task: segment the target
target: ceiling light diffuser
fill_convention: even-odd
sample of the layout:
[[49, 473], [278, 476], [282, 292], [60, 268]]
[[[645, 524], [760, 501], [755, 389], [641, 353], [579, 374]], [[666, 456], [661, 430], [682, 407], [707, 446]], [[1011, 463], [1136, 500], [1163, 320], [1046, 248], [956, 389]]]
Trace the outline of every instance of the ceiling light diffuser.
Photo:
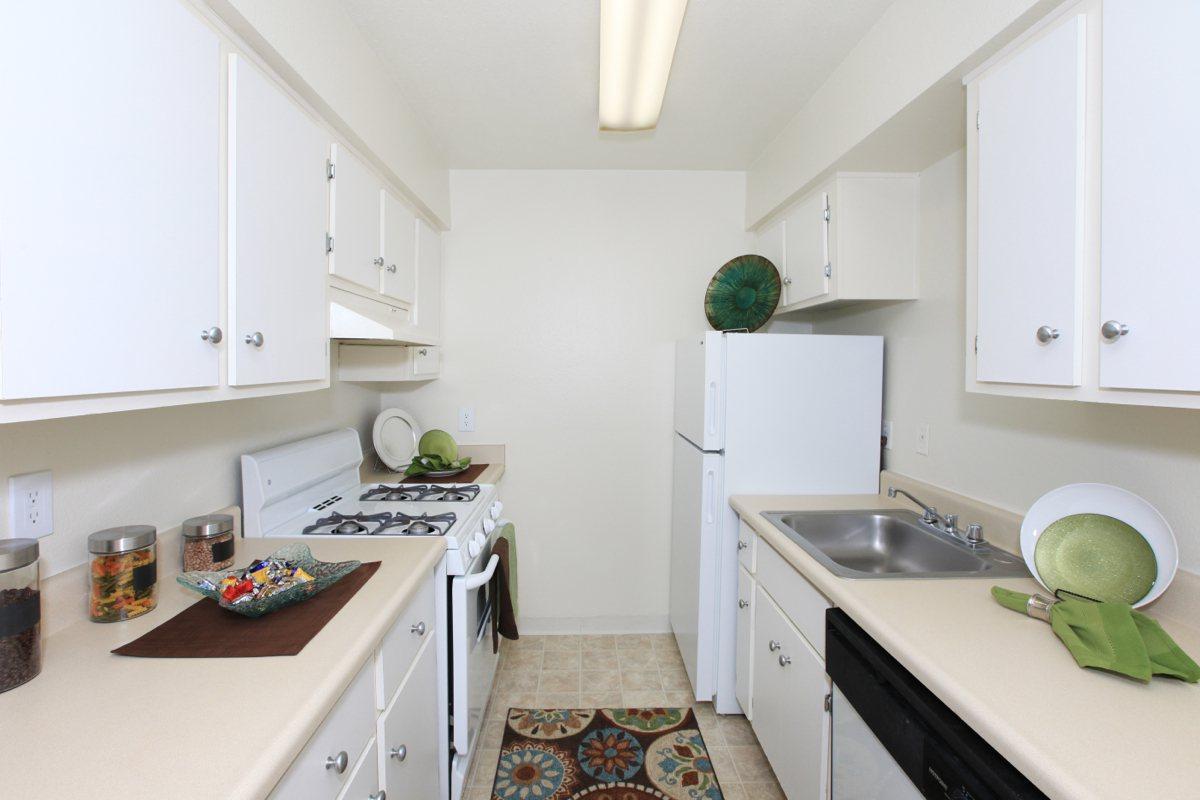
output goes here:
[[599, 126], [601, 130], [628, 131], [652, 129], [658, 122], [687, 0], [601, 0], [601, 32], [599, 98]]

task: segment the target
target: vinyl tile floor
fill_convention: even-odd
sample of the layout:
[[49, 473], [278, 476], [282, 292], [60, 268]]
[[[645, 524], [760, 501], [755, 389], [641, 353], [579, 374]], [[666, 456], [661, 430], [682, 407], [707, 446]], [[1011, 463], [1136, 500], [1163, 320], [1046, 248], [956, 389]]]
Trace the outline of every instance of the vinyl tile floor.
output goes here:
[[742, 715], [716, 715], [711, 703], [695, 702], [682, 660], [672, 634], [653, 635], [585, 635], [527, 636], [503, 643], [500, 664], [482, 735], [464, 796], [465, 800], [490, 800], [507, 708], [693, 707], [725, 800], [783, 800], [784, 796], [750, 726]]

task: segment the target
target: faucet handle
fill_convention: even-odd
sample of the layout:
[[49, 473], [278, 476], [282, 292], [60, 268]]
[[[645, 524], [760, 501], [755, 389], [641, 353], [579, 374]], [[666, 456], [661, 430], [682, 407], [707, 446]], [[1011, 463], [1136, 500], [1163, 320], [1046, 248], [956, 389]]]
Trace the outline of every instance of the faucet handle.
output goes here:
[[958, 518], [958, 514], [947, 514], [944, 518], [945, 531], [953, 535], [957, 535], [958, 531], [957, 524]]
[[982, 531], [984, 527], [978, 523], [971, 523], [966, 530], [965, 537], [967, 542], [974, 545], [982, 544], [985, 542]]
[[930, 506], [924, 509], [922, 519], [923, 521], [929, 524], [937, 524], [939, 517], [936, 507]]

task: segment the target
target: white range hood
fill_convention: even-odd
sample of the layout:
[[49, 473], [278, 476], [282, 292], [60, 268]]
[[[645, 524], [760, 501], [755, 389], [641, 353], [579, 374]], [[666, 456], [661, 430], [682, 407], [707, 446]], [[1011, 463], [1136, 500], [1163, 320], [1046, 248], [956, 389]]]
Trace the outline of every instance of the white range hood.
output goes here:
[[430, 344], [419, 337], [414, 337], [409, 322], [411, 313], [408, 309], [383, 303], [334, 287], [330, 287], [330, 323], [329, 338], [339, 340], [349, 340], [404, 344]]

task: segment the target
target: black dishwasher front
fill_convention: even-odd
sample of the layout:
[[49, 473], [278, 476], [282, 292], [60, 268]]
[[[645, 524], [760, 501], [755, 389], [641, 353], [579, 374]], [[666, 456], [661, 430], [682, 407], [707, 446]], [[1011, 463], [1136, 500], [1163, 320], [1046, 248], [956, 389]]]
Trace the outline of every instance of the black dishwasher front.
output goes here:
[[[838, 690], [922, 795], [937, 800], [1042, 800], [1047, 797], [870, 637], [847, 615], [838, 609], [828, 609], [826, 620], [826, 669]], [[833, 758], [836, 765], [839, 750], [834, 742]], [[835, 783], [833, 797], [840, 796]], [[836, 702], [833, 709], [835, 719], [838, 712]]]

